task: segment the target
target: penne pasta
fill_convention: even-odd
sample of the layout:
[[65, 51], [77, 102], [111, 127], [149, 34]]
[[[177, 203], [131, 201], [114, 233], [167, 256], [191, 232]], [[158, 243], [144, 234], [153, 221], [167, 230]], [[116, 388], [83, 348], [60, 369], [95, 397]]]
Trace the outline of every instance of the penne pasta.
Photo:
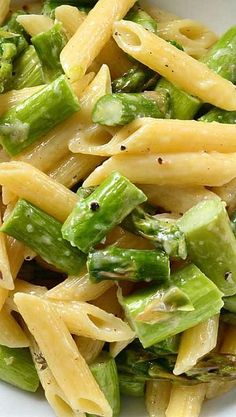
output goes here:
[[9, 292], [9, 295], [6, 301], [6, 307], [12, 311], [18, 311], [16, 305], [14, 301], [14, 295], [19, 292], [40, 297], [41, 297], [45, 296], [47, 292], [47, 288], [43, 286], [35, 285], [21, 279], [17, 278], [15, 281], [15, 287], [13, 291]]
[[10, 0], [0, 0], [0, 25], [2, 25], [8, 14], [10, 10]]
[[68, 38], [71, 38], [85, 19], [86, 15], [75, 7], [68, 5], [65, 4], [55, 8], [55, 19], [61, 23], [65, 31]]
[[[6, 241], [7, 237], [4, 233], [0, 232], [0, 287], [8, 290], [12, 290], [14, 287], [13, 277], [12, 274], [8, 255], [7, 250], [7, 245]], [[0, 226], [2, 223], [2, 221], [0, 217]]]
[[155, 3], [155, 5], [145, 1], [147, 0], [140, 0], [139, 2], [141, 7], [150, 14], [153, 18], [157, 20], [158, 23], [167, 22], [174, 20], [176, 20], [178, 17], [174, 14], [168, 11], [161, 8], [161, 10]]
[[206, 399], [212, 399], [222, 395], [226, 393], [236, 387], [236, 382], [235, 380], [231, 381], [222, 381], [214, 380], [207, 384], [206, 395]]
[[140, 155], [120, 155], [114, 156], [106, 161], [91, 174], [84, 183], [84, 187], [99, 185], [112, 171], [118, 171], [134, 183], [145, 184], [170, 185], [183, 186], [183, 185], [200, 186], [220, 186], [227, 183], [236, 177], [236, 153], [232, 153], [224, 154], [215, 152], [209, 153], [201, 152], [197, 153], [162, 154]]
[[22, 329], [15, 319], [14, 319], [9, 310], [5, 307], [3, 307], [0, 312], [0, 345], [6, 346], [10, 348], [20, 348], [27, 347], [29, 346], [29, 342], [27, 337]]
[[109, 351], [112, 357], [114, 358], [123, 350], [131, 343], [135, 340], [135, 336], [127, 341], [122, 341], [114, 342], [110, 343], [109, 347]]
[[171, 387], [171, 383], [167, 381], [147, 381], [146, 386], [145, 401], [146, 407], [149, 417], [166, 417], [165, 413], [170, 399]]
[[[43, 85], [40, 86], [30, 87], [19, 90], [13, 90], [6, 93], [0, 95], [0, 116], [1, 116], [6, 112], [13, 106], [26, 99], [44, 87]], [[2, 149], [1, 152], [5, 152]]]
[[45, 32], [49, 30], [53, 27], [54, 22], [53, 21], [50, 17], [44, 15], [32, 14], [29, 15], [27, 14], [23, 15], [19, 15], [17, 18], [17, 21], [31, 37], [38, 35], [40, 33]]
[[18, 309], [23, 317], [30, 331], [36, 340], [42, 353], [60, 388], [61, 388], [73, 409], [106, 417], [112, 417], [111, 409], [108, 403], [93, 377], [85, 361], [79, 352], [74, 341], [68, 331], [60, 316], [49, 302], [34, 296], [21, 293], [16, 293], [15, 299]]
[[[73, 82], [82, 77], [86, 72], [88, 68], [103, 48], [111, 36], [113, 23], [125, 16], [128, 11], [136, 1], [132, 0], [114, 0], [111, 2], [108, 0], [100, 0], [91, 11], [72, 38], [69, 41], [62, 51], [61, 56], [61, 64], [66, 74]], [[93, 35], [91, 38], [91, 32]]]
[[199, 416], [206, 391], [206, 384], [198, 384], [200, 385], [188, 386], [173, 385], [171, 392], [170, 399], [166, 412], [166, 417], [176, 417], [176, 410], [178, 410], [178, 417], [197, 417]]
[[194, 59], [159, 37], [146, 30], [140, 25], [132, 22], [125, 21], [121, 21], [114, 24], [113, 36], [119, 46], [127, 53], [160, 74], [175, 85], [192, 95], [196, 96], [203, 101], [214, 105], [220, 108], [231, 111], [236, 110], [236, 94], [234, 85], [229, 81], [216, 74], [204, 64]]
[[184, 332], [181, 336], [181, 340], [177, 358], [173, 372], [175, 375], [179, 375], [189, 370], [204, 356], [210, 352], [216, 347], [217, 343], [218, 330], [219, 322], [219, 315], [216, 315], [206, 321], [201, 323], [194, 327], [190, 328]]
[[236, 129], [234, 124], [208, 123], [189, 120], [175, 120], [143, 118], [145, 119], [137, 119], [130, 124], [122, 128], [108, 143], [99, 145], [93, 144], [93, 141], [83, 142], [78, 146], [77, 151], [82, 153], [95, 155], [108, 156], [119, 154], [154, 154], [159, 152], [164, 153], [195, 152], [203, 151], [207, 152], [216, 151], [224, 153], [232, 153], [236, 151]]
[[228, 208], [229, 213], [230, 215], [235, 208], [236, 206], [236, 179], [233, 179], [233, 180], [226, 184], [220, 187], [211, 188], [213, 189], [211, 190], [222, 199], [226, 204]]
[[104, 342], [102, 341], [89, 338], [82, 336], [74, 336], [74, 339], [79, 351], [84, 358], [87, 363], [89, 364], [93, 362], [101, 352], [103, 348], [104, 344]]

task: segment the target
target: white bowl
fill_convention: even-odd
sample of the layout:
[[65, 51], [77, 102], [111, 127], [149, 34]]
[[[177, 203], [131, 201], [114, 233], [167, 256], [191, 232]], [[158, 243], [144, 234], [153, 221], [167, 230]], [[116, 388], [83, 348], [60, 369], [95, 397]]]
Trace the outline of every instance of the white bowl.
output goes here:
[[[157, 5], [162, 8], [170, 11], [179, 16], [193, 18], [201, 22], [206, 24], [220, 34], [236, 23], [236, 0], [146, 0], [149, 2]], [[0, 383], [0, 417], [51, 417], [55, 416], [46, 401], [41, 391], [36, 394], [29, 394], [16, 389], [6, 384]], [[236, 402], [235, 400], [236, 392], [234, 391], [216, 399], [206, 402], [200, 417], [235, 417], [236, 413]], [[146, 414], [143, 399], [125, 398], [123, 402], [122, 413], [121, 417], [144, 417]], [[176, 410], [176, 417], [178, 417], [178, 410]]]

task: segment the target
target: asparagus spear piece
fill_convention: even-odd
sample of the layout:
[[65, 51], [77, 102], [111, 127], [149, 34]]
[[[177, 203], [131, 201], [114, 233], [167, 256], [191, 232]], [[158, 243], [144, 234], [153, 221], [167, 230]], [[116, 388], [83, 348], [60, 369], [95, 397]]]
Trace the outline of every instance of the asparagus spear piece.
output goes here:
[[43, 66], [44, 75], [47, 82], [51, 82], [63, 74], [63, 70], [60, 61], [60, 54], [65, 45], [67, 41], [65, 36], [62, 30], [62, 26], [60, 23], [56, 23], [51, 29], [46, 32], [42, 32], [35, 36], [31, 40], [33, 45], [34, 45]]
[[145, 385], [145, 381], [135, 381], [133, 377], [133, 375], [129, 375], [123, 374], [122, 373], [118, 375], [119, 379], [119, 383], [120, 389], [121, 394], [136, 397], [143, 397], [144, 395]]
[[218, 199], [211, 199], [213, 200], [203, 201], [186, 212], [177, 222], [180, 229], [185, 235], [187, 243], [188, 256], [218, 287], [225, 295], [233, 295], [236, 291], [236, 240], [230, 225], [230, 221], [223, 202]]
[[54, 14], [55, 8], [65, 4], [66, 5], [68, 5], [76, 7], [88, 13], [98, 0], [47, 0], [43, 2], [43, 6], [42, 13], [49, 16], [49, 17], [54, 18]]
[[[210, 68], [218, 74], [232, 82], [236, 82], [236, 69], [235, 65], [236, 55], [236, 26], [234, 26], [223, 35], [219, 40], [201, 60], [203, 62]], [[161, 79], [157, 84], [157, 88], [165, 88], [170, 94], [172, 106], [172, 117], [178, 119], [191, 119], [195, 116], [202, 104], [198, 99], [191, 96], [180, 90], [165, 79]]]
[[96, 187], [89, 187], [85, 188], [81, 187], [77, 190], [76, 194], [78, 195], [79, 199], [83, 200], [84, 199], [88, 197], [95, 191]]
[[167, 118], [171, 118], [169, 94], [163, 89], [160, 89], [155, 92], [133, 93], [135, 94], [121, 93], [109, 94], [102, 97], [98, 100], [93, 110], [92, 116], [93, 122], [108, 126], [113, 126], [124, 125], [139, 117]]
[[39, 385], [39, 379], [35, 368], [30, 354], [29, 349], [23, 348], [9, 348], [4, 346], [0, 346], [0, 378], [1, 380], [19, 388], [30, 392], [34, 392], [38, 389]]
[[176, 334], [176, 335], [170, 337], [154, 345], [147, 349], [151, 352], [158, 355], [174, 354], [178, 353], [179, 346], [180, 340], [180, 334]]
[[79, 273], [85, 262], [85, 256], [78, 249], [74, 248], [66, 241], [62, 238], [61, 229], [61, 223], [41, 210], [25, 200], [19, 200], [14, 208], [14, 209], [2, 226], [1, 231], [9, 235], [22, 242], [32, 249], [47, 262], [55, 266], [60, 270], [70, 275], [75, 275]]
[[19, 54], [28, 47], [29, 36], [25, 31], [21, 24], [17, 22], [17, 17], [20, 15], [26, 14], [23, 10], [19, 10], [11, 15], [9, 19], [6, 22], [2, 29], [12, 34], [17, 34], [17, 44], [18, 54]]
[[136, 282], [141, 281], [151, 282], [150, 281], [168, 282], [170, 275], [170, 265], [168, 256], [161, 251], [153, 250], [145, 250], [125, 249], [111, 246], [103, 250], [93, 252], [88, 255], [87, 266], [91, 282], [97, 283], [103, 280], [127, 280]]
[[112, 82], [112, 89], [113, 93], [137, 93], [149, 89], [154, 88], [159, 77], [155, 72], [144, 66], [140, 64], [132, 68], [126, 73], [122, 76]]
[[224, 309], [225, 309], [233, 313], [236, 313], [236, 295], [234, 295], [229, 297], [225, 297], [223, 298], [224, 304]]
[[231, 227], [235, 236], [236, 236], [236, 212], [235, 210], [232, 214], [230, 219], [231, 223]]
[[210, 122], [214, 122], [230, 124], [236, 124], [236, 111], [233, 111], [231, 112], [216, 108], [212, 108], [211, 110], [199, 118], [199, 121]]
[[136, 3], [130, 10], [124, 19], [132, 21], [142, 26], [147, 30], [151, 32], [156, 34], [157, 32], [157, 23], [146, 11], [142, 10], [140, 6]]
[[12, 108], [4, 115], [0, 119], [0, 137], [2, 145], [9, 155], [14, 156], [33, 143], [55, 126], [75, 112], [79, 110], [79, 105], [78, 100], [71, 88], [65, 77], [61, 76], [52, 83], [46, 86], [38, 92]]
[[185, 237], [183, 232], [179, 228], [176, 224], [177, 223], [170, 220], [159, 219], [146, 213], [141, 207], [138, 207], [130, 214], [123, 224], [126, 227], [133, 232], [140, 235], [145, 238], [152, 241], [158, 248], [162, 249], [171, 257], [175, 257], [179, 258], [186, 259], [187, 255], [187, 251]]
[[126, 178], [121, 175], [117, 172], [113, 172], [88, 198], [78, 202], [71, 214], [67, 219], [62, 228], [62, 233], [64, 238], [70, 241], [73, 246], [77, 246], [81, 250], [86, 253], [104, 238], [109, 231], [117, 225], [138, 205], [147, 200], [146, 196]]
[[168, 42], [174, 46], [178, 49], [184, 51], [184, 49], [181, 44], [180, 45], [177, 41], [173, 40], [169, 40], [166, 42]]
[[112, 417], [117, 417], [120, 412], [120, 399], [119, 382], [115, 360], [106, 352], [102, 352], [94, 362], [90, 365], [90, 369], [100, 388], [104, 394], [112, 410]]
[[42, 66], [36, 51], [33, 45], [31, 45], [14, 61], [13, 70], [13, 76], [10, 82], [7, 86], [8, 90], [16, 89], [16, 90], [40, 85], [45, 83]]
[[[172, 288], [160, 287], [152, 287], [136, 292], [126, 297], [120, 297], [120, 301], [125, 310], [127, 319], [130, 321], [142, 345], [146, 348], [181, 332], [209, 318], [215, 314], [219, 313], [223, 303], [221, 299], [222, 294], [214, 284], [194, 265], [189, 265], [184, 268], [176, 272], [171, 275]], [[179, 292], [172, 290], [177, 288]]]

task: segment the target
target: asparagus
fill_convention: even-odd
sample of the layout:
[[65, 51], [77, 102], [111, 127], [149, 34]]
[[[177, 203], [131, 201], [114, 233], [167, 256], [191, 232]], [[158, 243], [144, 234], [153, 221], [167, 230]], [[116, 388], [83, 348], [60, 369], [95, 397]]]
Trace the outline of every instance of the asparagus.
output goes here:
[[61, 223], [41, 210], [25, 200], [19, 200], [14, 208], [12, 212], [2, 226], [1, 231], [9, 235], [22, 242], [35, 251], [42, 259], [58, 268], [60, 270], [70, 275], [75, 275], [79, 273], [85, 262], [85, 256], [78, 249], [74, 248], [66, 241], [62, 238], [61, 229]]
[[39, 379], [35, 368], [30, 354], [29, 349], [23, 348], [9, 348], [4, 346], [0, 346], [0, 379], [16, 387], [30, 392], [34, 392], [38, 389], [39, 385]]
[[42, 13], [49, 16], [49, 17], [54, 18], [54, 14], [55, 8], [64, 4], [76, 7], [88, 13], [98, 0], [45, 0], [43, 6]]
[[57, 124], [65, 119], [79, 109], [79, 105], [78, 100], [71, 88], [65, 77], [61, 76], [52, 83], [46, 86], [41, 90], [12, 108], [0, 118], [0, 136], [2, 145], [7, 153], [12, 157], [39, 139], [42, 135], [46, 133]]
[[234, 296], [225, 297], [223, 298], [224, 304], [224, 309], [225, 309], [233, 313], [236, 313], [236, 295], [232, 295]]
[[103, 239], [110, 230], [117, 225], [138, 205], [147, 200], [145, 195], [127, 179], [117, 172], [113, 172], [88, 198], [78, 202], [76, 206], [62, 227], [62, 233], [64, 238], [70, 241], [73, 246], [76, 246], [85, 253], [87, 252]]
[[212, 108], [212, 109], [201, 117], [200, 116], [199, 121], [210, 122], [226, 123], [231, 124], [236, 124], [236, 111], [231, 111], [231, 112], [216, 108]]
[[51, 82], [63, 74], [63, 70], [60, 61], [60, 54], [65, 45], [67, 41], [65, 36], [62, 30], [62, 26], [60, 23], [56, 23], [51, 29], [46, 32], [39, 33], [31, 39], [33, 45], [34, 45], [40, 59], [42, 63], [43, 67], [44, 74], [47, 82]]
[[198, 204], [185, 213], [182, 218], [176, 222], [185, 235], [187, 243], [187, 248], [189, 257], [218, 287], [225, 295], [233, 295], [236, 291], [236, 240], [230, 225], [230, 221], [223, 202], [218, 199], [211, 199], [213, 200], [203, 201]]
[[186, 259], [187, 255], [186, 243], [184, 234], [174, 222], [169, 220], [159, 219], [146, 213], [140, 206], [131, 213], [124, 223], [123, 223], [125, 227], [147, 239], [152, 241], [158, 248], [162, 249], [170, 256], [179, 258]]
[[2, 29], [10, 33], [11, 34], [17, 34], [16, 38], [18, 53], [19, 54], [28, 47], [29, 36], [25, 31], [21, 24], [17, 22], [17, 17], [20, 15], [27, 14], [22, 10], [21, 10], [12, 14], [8, 20], [6, 22]]
[[146, 348], [156, 344], [189, 328], [192, 327], [218, 313], [223, 304], [221, 298], [222, 294], [218, 289], [213, 282], [208, 279], [195, 265], [189, 265], [178, 271], [174, 272], [171, 276], [172, 287], [168, 288], [164, 286], [154, 287], [135, 292], [131, 295], [124, 297], [120, 296], [120, 301], [125, 310], [126, 316], [130, 322], [142, 344]]
[[163, 89], [160, 89], [155, 92], [151, 91], [149, 92], [129, 94], [130, 93], [118, 93], [105, 95], [98, 100], [93, 110], [92, 116], [93, 122], [108, 126], [113, 126], [124, 125], [139, 117], [167, 118], [171, 118], [169, 94]]
[[140, 64], [132, 68], [126, 73], [122, 76], [112, 82], [112, 89], [113, 93], [138, 93], [148, 89], [154, 88], [159, 77], [155, 72], [147, 68]]
[[[203, 62], [210, 68], [218, 74], [232, 82], [236, 82], [236, 69], [235, 65], [236, 53], [236, 25], [222, 36], [219, 40], [201, 60]], [[156, 89], [161, 88], [165, 88], [170, 94], [172, 106], [172, 117], [178, 119], [191, 119], [196, 115], [202, 104], [198, 99], [191, 96], [180, 90], [165, 79], [161, 79], [157, 84]]]
[[158, 355], [173, 354], [179, 353], [178, 352], [180, 340], [180, 334], [178, 334], [173, 336], [172, 336], [148, 348], [149, 351]]
[[176, 41], [174, 40], [169, 40], [166, 42], [168, 42], [174, 46], [178, 49], [184, 51], [184, 50], [183, 46]]
[[230, 221], [231, 219], [231, 227], [235, 236], [236, 236], [236, 211], [234, 211], [231, 216]]
[[85, 188], [81, 187], [77, 190], [76, 194], [78, 195], [79, 199], [83, 200], [84, 199], [87, 197], [88, 197], [95, 191], [95, 187], [89, 187]]
[[134, 381], [134, 380], [133, 376], [128, 375], [124, 374], [119, 374], [119, 382], [120, 390], [121, 394], [136, 397], [143, 397], [144, 395], [145, 385], [145, 381]]
[[127, 280], [136, 282], [141, 281], [151, 282], [150, 281], [168, 282], [170, 274], [170, 265], [168, 256], [161, 251], [153, 250], [145, 250], [125, 249], [111, 246], [103, 250], [93, 252], [88, 255], [87, 266], [91, 282], [97, 283], [103, 280]]
[[16, 90], [39, 85], [44, 84], [45, 81], [43, 73], [42, 66], [34, 46], [30, 45], [14, 62], [13, 69], [13, 76], [8, 86], [8, 90], [15, 89]]
[[147, 30], [155, 34], [157, 34], [157, 23], [148, 13], [141, 9], [139, 5], [136, 3], [130, 10], [124, 19], [132, 21], [142, 26]]
[[92, 373], [100, 388], [104, 394], [112, 410], [112, 417], [117, 417], [120, 412], [120, 398], [119, 383], [116, 365], [115, 360], [106, 352], [102, 352], [94, 362], [90, 365], [90, 369]]

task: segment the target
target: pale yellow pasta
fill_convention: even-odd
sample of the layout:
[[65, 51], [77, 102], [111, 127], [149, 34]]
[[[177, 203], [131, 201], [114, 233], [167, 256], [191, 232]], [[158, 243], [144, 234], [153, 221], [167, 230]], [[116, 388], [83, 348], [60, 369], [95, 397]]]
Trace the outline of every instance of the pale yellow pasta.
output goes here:
[[128, 340], [132, 338], [135, 335], [128, 325], [119, 318], [94, 305], [88, 303], [76, 301], [62, 301], [50, 300], [51, 303], [65, 323], [71, 333], [78, 336], [83, 336], [102, 341], [109, 342]]
[[46, 295], [50, 299], [63, 300], [68, 301], [72, 300], [81, 301], [90, 301], [96, 299], [103, 294], [110, 288], [114, 285], [113, 281], [109, 281], [104, 280], [99, 283], [95, 284], [90, 281], [89, 276], [85, 271], [81, 271], [80, 275], [75, 277], [72, 276], [67, 278], [66, 280], [49, 290]]
[[[107, 291], [100, 296], [91, 302], [94, 304], [94, 305], [110, 314], [112, 314], [116, 316], [117, 317], [123, 318], [124, 314], [118, 299], [117, 294], [117, 285], [110, 287]], [[121, 282], [120, 285], [123, 289], [124, 287], [129, 288], [129, 284], [133, 287], [133, 285], [132, 281], [131, 283], [125, 282], [123, 288]], [[128, 340], [128, 339], [133, 337], [135, 333], [131, 332], [129, 335], [129, 338], [122, 340]], [[123, 293], [125, 296], [125, 291]]]
[[84, 182], [84, 186], [92, 186], [100, 184], [111, 172], [118, 171], [134, 183], [145, 184], [170, 185], [182, 186], [185, 185], [197, 186], [201, 185], [206, 186], [220, 186], [227, 183], [236, 177], [236, 153], [230, 153], [226, 154], [214, 152], [209, 153], [201, 152], [196, 153], [163, 154], [129, 155], [116, 155], [107, 160], [92, 173]]
[[41, 297], [45, 296], [47, 292], [47, 288], [43, 286], [35, 285], [22, 279], [17, 278], [15, 281], [15, 286], [14, 290], [9, 292], [9, 295], [6, 301], [6, 306], [12, 311], [18, 311], [16, 305], [14, 301], [14, 295], [19, 292], [25, 293], [31, 295], [35, 295], [39, 297]]
[[194, 152], [203, 151], [209, 152], [214, 151], [225, 153], [236, 152], [236, 130], [235, 125], [229, 124], [224, 124], [215, 122], [211, 123], [189, 120], [175, 120], [144, 118], [142, 119], [137, 119], [128, 125], [124, 126], [109, 142], [103, 145], [96, 145], [96, 135], [94, 144], [93, 140], [81, 142], [77, 148], [77, 152], [94, 155], [109, 156], [119, 154], [154, 154], [159, 152], [164, 153]]
[[2, 163], [0, 167], [0, 184], [8, 187], [12, 192], [16, 193], [19, 197], [24, 198], [54, 217], [63, 222], [68, 216], [73, 209], [78, 199], [77, 195], [69, 190], [61, 184], [60, 184], [29, 164], [13, 161], [12, 162]]
[[217, 41], [217, 37], [215, 33], [208, 28], [202, 24], [191, 19], [182, 19], [180, 20], [174, 20], [167, 22], [158, 23], [158, 35], [162, 38], [166, 40], [174, 40], [179, 43], [183, 47], [185, 52], [194, 58], [198, 59], [207, 52], [210, 47]]
[[175, 213], [184, 213], [195, 205], [204, 200], [208, 200], [213, 198], [217, 198], [217, 195], [205, 188], [200, 186], [191, 187], [171, 186], [145, 185], [138, 185], [143, 191], [148, 198], [148, 201], [155, 206], [161, 207], [167, 211]]
[[4, 22], [4, 21], [8, 14], [10, 9], [10, 0], [0, 0], [0, 24], [1, 26]]
[[19, 15], [16, 20], [20, 24], [31, 37], [38, 35], [40, 33], [45, 32], [49, 30], [53, 27], [54, 22], [53, 21], [50, 17], [44, 15], [34, 14], [26, 14], [24, 15]]
[[18, 309], [25, 321], [27, 326], [34, 337], [48, 365], [58, 384], [64, 393], [70, 404], [73, 409], [106, 417], [112, 417], [112, 410], [92, 375], [87, 364], [78, 350], [76, 345], [67, 328], [60, 316], [50, 303], [38, 297], [21, 293], [16, 293], [15, 299]]
[[[111, 130], [106, 128], [107, 127], [100, 126], [96, 124], [91, 124], [84, 127], [80, 130], [78, 132], [72, 140], [71, 139], [68, 146], [71, 152], [76, 153], [91, 154], [91, 147], [100, 150], [100, 146], [103, 150], [103, 145], [108, 143], [112, 136]], [[118, 129], [114, 130], [114, 135], [117, 130]]]
[[156, 4], [150, 3], [145, 0], [140, 0], [139, 3], [143, 9], [149, 13], [158, 23], [167, 22], [174, 20], [176, 20], [178, 17], [174, 14], [166, 10], [158, 8]]
[[84, 91], [93, 80], [95, 76], [95, 74], [94, 72], [90, 72], [86, 74], [85, 75], [82, 79], [71, 84], [71, 86], [73, 89], [78, 98], [80, 99]]
[[178, 410], [178, 417], [197, 417], [199, 416], [206, 391], [206, 384], [198, 384], [200, 385], [187, 386], [173, 385], [171, 392], [170, 399], [166, 412], [166, 417], [176, 417], [176, 410]]
[[81, 354], [89, 365], [91, 363], [95, 360], [102, 350], [104, 345], [104, 341], [97, 340], [89, 338], [82, 336], [74, 336], [74, 339], [77, 346]]
[[146, 409], [148, 413], [149, 417], [166, 417], [165, 411], [166, 411], [170, 399], [171, 387], [171, 383], [168, 381], [147, 381], [146, 385], [145, 400]]
[[41, 86], [31, 87], [26, 88], [19, 90], [13, 90], [6, 93], [0, 95], [0, 116], [1, 116], [6, 112], [13, 106], [26, 99], [44, 87], [42, 84]]
[[211, 190], [218, 195], [222, 200], [226, 202], [229, 213], [230, 215], [236, 206], [236, 179], [233, 179], [233, 180], [226, 184], [220, 187], [216, 187]]
[[36, 252], [34, 252], [31, 248], [27, 247], [25, 247], [24, 250], [24, 258], [26, 261], [30, 261], [34, 259], [37, 255]]
[[136, 338], [134, 337], [126, 341], [122, 341], [114, 342], [110, 343], [109, 347], [109, 351], [112, 357], [114, 357], [114, 358], [124, 349]]
[[236, 93], [234, 85], [229, 81], [216, 74], [204, 64], [196, 60], [174, 46], [152, 33], [146, 30], [140, 25], [133, 22], [125, 21], [115, 22], [113, 35], [115, 40], [122, 49], [131, 56], [160, 74], [168, 80], [190, 94], [196, 96], [205, 102], [210, 103], [220, 108], [231, 111], [236, 109]]
[[179, 375], [189, 370], [204, 356], [210, 352], [216, 347], [217, 341], [219, 321], [219, 315], [216, 315], [206, 321], [202, 322], [197, 325], [186, 330], [182, 333], [181, 338], [179, 349], [175, 365], [173, 372], [175, 375]]
[[17, 197], [15, 193], [11, 192], [7, 187], [2, 187], [2, 201], [5, 206], [6, 206], [11, 203], [14, 203], [12, 202], [17, 201]]
[[[14, 288], [14, 284], [13, 279], [10, 263], [7, 251], [7, 238], [5, 234], [1, 232], [0, 233], [0, 287], [8, 290], [12, 290]], [[1, 215], [0, 217], [0, 225], [2, 224]]]
[[112, 31], [113, 23], [125, 16], [128, 11], [134, 4], [136, 0], [113, 0], [112, 2], [109, 0], [100, 0], [90, 12], [83, 23], [80, 26], [72, 38], [71, 38], [62, 51], [61, 56], [61, 64], [67, 76], [73, 81], [81, 78], [86, 72], [88, 68], [100, 52], [112, 35]]
[[68, 5], [61, 5], [61, 6], [55, 8], [55, 19], [61, 23], [69, 39], [70, 38], [71, 38], [77, 30], [84, 20], [86, 15], [75, 7]]
[[214, 380], [207, 384], [206, 395], [206, 399], [212, 399], [222, 395], [222, 394], [226, 393], [236, 387], [236, 382], [235, 380], [231, 381], [221, 380]]
[[227, 325], [224, 332], [222, 346], [221, 344], [220, 352], [224, 354], [227, 354], [236, 355], [236, 326], [231, 325]]
[[18, 348], [27, 347], [29, 346], [29, 342], [27, 337], [22, 329], [15, 319], [13, 317], [8, 309], [9, 308], [3, 307], [0, 312], [0, 345], [6, 346], [10, 348]]

